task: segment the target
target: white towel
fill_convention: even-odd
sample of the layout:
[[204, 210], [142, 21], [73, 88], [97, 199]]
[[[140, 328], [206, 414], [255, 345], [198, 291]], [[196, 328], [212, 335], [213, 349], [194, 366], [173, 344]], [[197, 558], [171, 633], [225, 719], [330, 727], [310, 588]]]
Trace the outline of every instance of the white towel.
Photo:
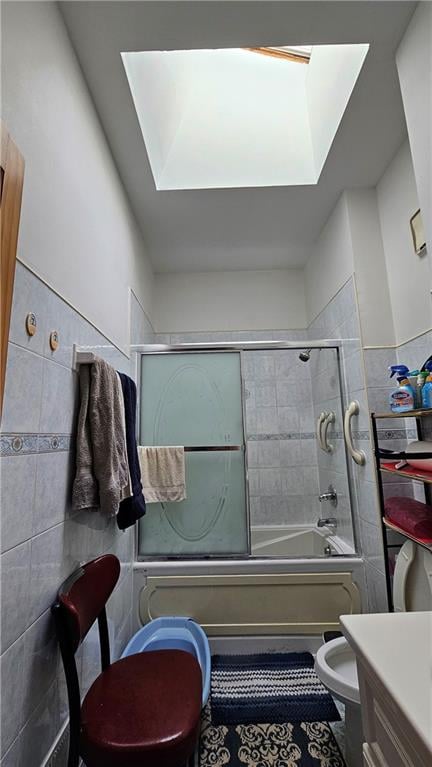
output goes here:
[[186, 499], [185, 466], [184, 448], [179, 446], [150, 447], [138, 446], [138, 453], [141, 471], [141, 477], [143, 488], [143, 492], [146, 503], [167, 502], [178, 502]]

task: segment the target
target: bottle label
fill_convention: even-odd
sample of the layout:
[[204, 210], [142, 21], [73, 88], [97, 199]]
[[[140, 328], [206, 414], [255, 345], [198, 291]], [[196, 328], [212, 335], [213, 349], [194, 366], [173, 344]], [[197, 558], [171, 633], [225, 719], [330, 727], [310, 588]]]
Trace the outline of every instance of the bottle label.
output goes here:
[[413, 409], [414, 405], [414, 399], [412, 395], [408, 392], [404, 391], [397, 391], [392, 393], [391, 397], [390, 406], [392, 411], [397, 411]]

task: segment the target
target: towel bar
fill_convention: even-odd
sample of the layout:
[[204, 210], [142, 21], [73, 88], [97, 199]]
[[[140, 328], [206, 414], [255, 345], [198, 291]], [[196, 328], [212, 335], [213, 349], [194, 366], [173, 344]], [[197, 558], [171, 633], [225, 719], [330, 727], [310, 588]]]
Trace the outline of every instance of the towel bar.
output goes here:
[[223, 445], [221, 446], [187, 446], [184, 448], [185, 452], [196, 452], [229, 451], [240, 451], [244, 450], [244, 445]]
[[[185, 452], [208, 452], [239, 451], [244, 451], [244, 445], [215, 445], [213, 446], [185, 446], [184, 449]], [[147, 445], [144, 447], [168, 447], [170, 446], [152, 445]]]
[[88, 347], [81, 347], [76, 344], [73, 344], [72, 370], [78, 370], [80, 365], [91, 364], [99, 358], [94, 350], [100, 349], [105, 351], [113, 349], [112, 345], [103, 345]]

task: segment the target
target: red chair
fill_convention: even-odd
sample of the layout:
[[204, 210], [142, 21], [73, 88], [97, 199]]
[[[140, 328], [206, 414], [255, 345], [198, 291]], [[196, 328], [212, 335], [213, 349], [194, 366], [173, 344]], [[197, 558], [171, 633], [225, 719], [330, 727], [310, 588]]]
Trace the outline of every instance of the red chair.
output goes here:
[[[80, 756], [88, 767], [183, 767], [192, 761], [200, 726], [202, 683], [200, 666], [193, 656], [181, 650], [164, 650], [132, 655], [111, 664], [106, 609], [106, 603], [118, 580], [121, 565], [114, 555], [104, 555], [82, 566], [62, 586], [52, 609], [66, 677], [70, 715], [70, 734], [68, 767], [78, 767]], [[75, 653], [96, 619], [98, 620], [102, 671], [90, 688], [81, 706], [79, 682], [75, 660]]]

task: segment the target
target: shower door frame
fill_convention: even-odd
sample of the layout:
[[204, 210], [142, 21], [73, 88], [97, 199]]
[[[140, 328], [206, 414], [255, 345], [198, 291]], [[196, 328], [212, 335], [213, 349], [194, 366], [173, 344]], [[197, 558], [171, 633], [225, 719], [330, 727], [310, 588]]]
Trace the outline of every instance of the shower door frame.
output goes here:
[[[178, 562], [193, 561], [208, 561], [210, 557], [215, 560], [235, 561], [242, 560], [250, 561], [254, 559], [251, 553], [251, 535], [250, 512], [249, 478], [247, 452], [244, 362], [244, 353], [248, 351], [273, 351], [315, 349], [332, 349], [336, 350], [340, 395], [343, 412], [347, 405], [347, 393], [342, 368], [341, 350], [343, 345], [343, 341], [336, 339], [325, 339], [320, 341], [306, 340], [302, 343], [298, 341], [264, 341], [188, 343], [171, 345], [167, 344], [153, 344], [131, 345], [131, 355], [135, 353], [135, 376], [137, 391], [141, 392], [141, 357], [149, 355], [162, 355], [174, 353], [222, 353], [237, 352], [240, 356], [240, 374], [243, 442], [245, 477], [245, 492], [247, 535], [248, 553], [242, 554], [217, 554], [195, 555], [189, 558], [180, 556], [152, 555], [150, 559], [139, 556], [139, 525], [136, 525], [135, 540], [135, 561], [174, 561]], [[355, 552], [358, 550], [353, 513], [353, 500], [352, 477], [345, 449], [346, 464], [350, 502], [350, 512]], [[141, 414], [141, 396], [137, 396], [136, 423], [137, 433], [140, 434]]]
[[[242, 417], [242, 431], [243, 443], [242, 450], [244, 457], [244, 482], [247, 544], [247, 552], [238, 554], [214, 553], [190, 555], [189, 560], [205, 560], [211, 559], [232, 560], [251, 559], [251, 536], [248, 468], [247, 461], [246, 418], [244, 392], [243, 357], [240, 349], [230, 348], [202, 348], [209, 345], [188, 344], [175, 346], [157, 345], [145, 345], [138, 347], [130, 347], [137, 351], [136, 374], [137, 390], [141, 393], [141, 357], [148, 355], [163, 355], [168, 353], [189, 354], [235, 353], [239, 355], [240, 371], [240, 393]], [[151, 555], [151, 561], [171, 560], [176, 561], [189, 561], [186, 556]], [[137, 433], [141, 435], [141, 395], [137, 399]], [[139, 525], [136, 525], [136, 559], [139, 559]], [[224, 450], [228, 451], [230, 446], [223, 446]], [[214, 451], [223, 452], [218, 446]], [[208, 452], [212, 452], [212, 448], [208, 447]], [[158, 347], [155, 351], [154, 346]], [[139, 561], [147, 561], [142, 559]]]

